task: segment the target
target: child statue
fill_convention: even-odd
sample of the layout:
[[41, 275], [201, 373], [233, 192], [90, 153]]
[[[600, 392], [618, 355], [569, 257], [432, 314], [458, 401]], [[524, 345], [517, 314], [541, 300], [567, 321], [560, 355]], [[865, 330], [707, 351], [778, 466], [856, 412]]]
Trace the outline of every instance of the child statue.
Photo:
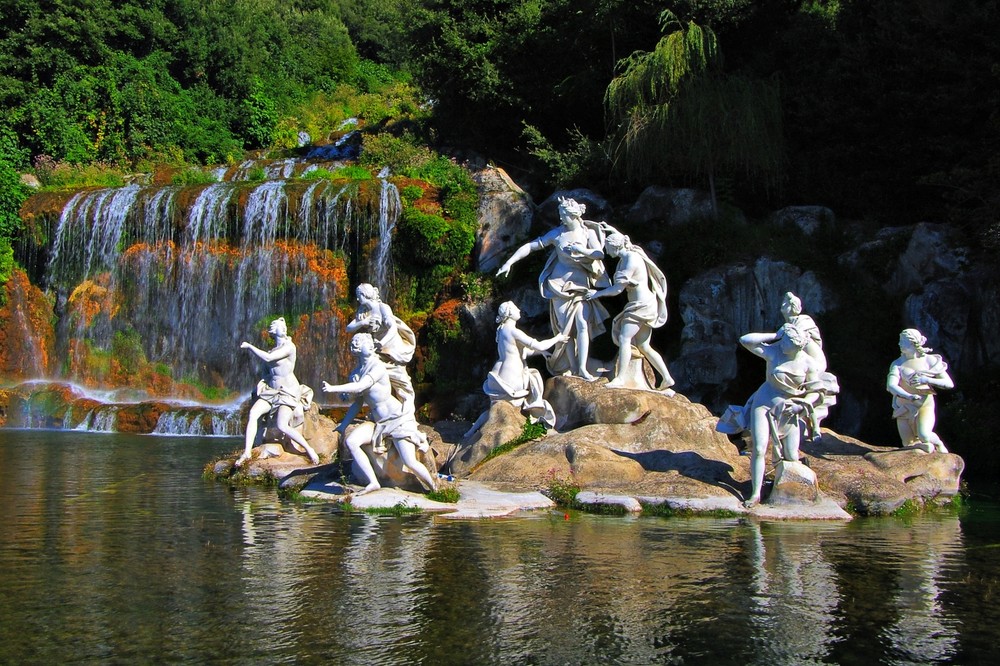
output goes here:
[[249, 460], [257, 436], [259, 420], [266, 415], [274, 414], [277, 428], [289, 439], [296, 450], [307, 455], [312, 464], [318, 464], [319, 459], [315, 451], [292, 424], [293, 419], [300, 424], [304, 419], [304, 411], [311, 406], [313, 391], [307, 386], [300, 384], [294, 373], [296, 361], [296, 347], [287, 333], [287, 327], [284, 318], [276, 318], [270, 325], [269, 332], [276, 342], [271, 351], [264, 351], [245, 341], [241, 345], [241, 349], [247, 349], [267, 364], [267, 376], [259, 382], [256, 388], [257, 397], [250, 409], [245, 435], [245, 450], [236, 462], [237, 467]]
[[931, 349], [926, 347], [926, 339], [917, 329], [904, 329], [899, 338], [900, 357], [890, 364], [886, 387], [892, 395], [893, 416], [896, 420], [899, 434], [903, 446], [930, 453], [935, 452], [948, 453], [944, 443], [934, 431], [935, 421], [935, 389], [954, 389], [954, 383], [948, 372], [947, 364], [940, 355], [930, 353]]

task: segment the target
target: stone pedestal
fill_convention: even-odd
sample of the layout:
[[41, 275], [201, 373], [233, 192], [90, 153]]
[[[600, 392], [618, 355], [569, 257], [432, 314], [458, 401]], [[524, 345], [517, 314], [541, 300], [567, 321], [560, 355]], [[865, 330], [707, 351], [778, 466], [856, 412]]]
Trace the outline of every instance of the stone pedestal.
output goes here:
[[765, 502], [772, 505], [783, 505], [813, 503], [818, 502], [821, 496], [819, 491], [815, 472], [801, 462], [779, 461], [775, 467], [775, 477], [773, 487]]

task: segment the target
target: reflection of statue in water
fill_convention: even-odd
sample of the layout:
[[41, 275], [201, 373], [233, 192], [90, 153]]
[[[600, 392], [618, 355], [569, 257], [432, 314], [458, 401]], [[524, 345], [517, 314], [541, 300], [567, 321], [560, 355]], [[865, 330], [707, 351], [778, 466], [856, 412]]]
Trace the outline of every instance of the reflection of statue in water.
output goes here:
[[948, 452], [944, 443], [934, 431], [935, 419], [935, 389], [954, 389], [954, 383], [948, 372], [948, 365], [939, 354], [933, 354], [925, 345], [927, 340], [917, 329], [905, 329], [900, 333], [899, 344], [901, 356], [890, 364], [886, 387], [893, 396], [893, 416], [896, 420], [902, 445], [927, 452]]
[[[432, 490], [436, 487], [434, 478], [423, 463], [417, 459], [416, 450], [426, 451], [428, 447], [427, 438], [419, 429], [412, 411], [406, 411], [401, 402], [393, 395], [388, 370], [376, 352], [374, 340], [370, 334], [360, 332], [351, 339], [351, 352], [359, 359], [346, 384], [334, 385], [324, 382], [323, 391], [329, 393], [358, 394], [338, 428], [355, 462], [366, 478], [367, 484], [360, 494], [379, 489], [381, 485], [377, 479], [372, 463], [362, 446], [371, 443], [375, 454], [386, 452], [384, 439], [390, 438], [405, 467], [419, 479], [424, 486]], [[347, 428], [363, 404], [368, 406], [370, 420], [357, 425], [347, 434]]]
[[582, 218], [586, 207], [572, 199], [560, 199], [559, 210], [561, 226], [520, 247], [498, 270], [497, 276], [507, 275], [514, 263], [543, 248], [553, 249], [539, 277], [540, 293], [549, 301], [551, 329], [554, 335], [563, 334], [570, 336], [568, 342], [557, 344], [547, 362], [549, 371], [555, 374], [571, 374], [589, 380], [596, 379], [588, 366], [590, 341], [605, 330], [603, 322], [610, 315], [598, 301], [587, 301], [586, 296], [594, 289], [602, 289], [610, 284], [602, 261], [604, 236], [602, 225]]
[[296, 450], [307, 455], [313, 464], [320, 462], [316, 453], [306, 440], [292, 425], [293, 417], [300, 425], [304, 418], [304, 411], [311, 406], [313, 391], [308, 387], [299, 383], [294, 373], [296, 361], [296, 347], [287, 333], [286, 323], [282, 317], [271, 322], [269, 333], [275, 338], [275, 347], [270, 351], [264, 351], [247, 342], [241, 343], [241, 349], [248, 349], [267, 364], [268, 377], [259, 382], [256, 388], [257, 397], [250, 409], [245, 436], [245, 450], [236, 462], [237, 467], [249, 459], [258, 433], [258, 422], [264, 415], [275, 414], [275, 424], [282, 433], [287, 436]]
[[416, 340], [414, 333], [402, 320], [395, 316], [391, 308], [381, 301], [378, 289], [371, 284], [363, 283], [358, 286], [356, 291], [359, 307], [353, 320], [347, 324], [346, 331], [351, 334], [366, 332], [371, 334], [376, 344], [379, 356], [385, 364], [394, 393], [408, 412], [415, 411], [415, 393], [406, 366], [412, 358], [415, 350]]
[[[528, 367], [525, 360], [529, 355], [546, 351], [558, 343], [565, 342], [566, 336], [560, 334], [543, 341], [538, 341], [515, 327], [521, 313], [513, 302], [507, 301], [499, 306], [497, 320], [498, 325], [496, 337], [498, 353], [498, 360], [489, 373], [482, 388], [492, 402], [506, 401], [521, 409], [532, 420], [540, 420], [548, 426], [553, 427], [555, 423], [555, 416], [551, 406], [543, 397], [544, 383], [538, 370]], [[488, 409], [478, 419], [464, 437], [470, 437], [483, 426], [489, 415]]]
[[[619, 294], [626, 290], [628, 297], [628, 303], [622, 312], [613, 319], [612, 336], [619, 349], [615, 376], [607, 386], [620, 387], [628, 385], [626, 374], [633, 356], [633, 348], [650, 363], [661, 378], [657, 390], [667, 391], [674, 382], [661, 355], [651, 347], [650, 340], [653, 329], [663, 326], [667, 319], [667, 283], [663, 274], [640, 247], [633, 245], [627, 236], [614, 232], [607, 236], [605, 243], [609, 256], [620, 258], [612, 285], [602, 290], [592, 292], [587, 296], [588, 300]], [[641, 384], [645, 384], [645, 377], [641, 376]]]
[[822, 348], [822, 340], [819, 328], [813, 319], [808, 315], [802, 313], [802, 302], [793, 292], [786, 292], [781, 307], [781, 312], [785, 322], [794, 325], [807, 335], [808, 341], [804, 351], [816, 360], [821, 372], [825, 371], [827, 367], [827, 361]]
[[730, 407], [720, 420], [717, 429], [721, 432], [733, 434], [749, 430], [752, 439], [751, 460], [752, 491], [745, 504], [750, 507], [760, 502], [767, 457], [772, 445], [779, 460], [798, 463], [800, 440], [804, 430], [807, 436], [818, 436], [820, 423], [839, 390], [836, 379], [832, 374], [822, 372], [814, 358], [804, 351], [810, 339], [805, 332], [791, 324], [785, 324], [775, 333], [751, 333], [740, 337], [740, 343], [751, 352], [766, 361], [766, 379], [743, 407]]

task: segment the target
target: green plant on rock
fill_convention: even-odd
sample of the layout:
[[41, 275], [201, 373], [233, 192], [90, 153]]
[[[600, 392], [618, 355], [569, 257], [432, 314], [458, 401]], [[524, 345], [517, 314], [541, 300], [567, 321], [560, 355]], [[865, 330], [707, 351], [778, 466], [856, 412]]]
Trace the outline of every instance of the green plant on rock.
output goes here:
[[573, 479], [569, 479], [556, 476], [555, 470], [551, 470], [546, 487], [542, 490], [543, 494], [550, 498], [559, 505], [568, 508], [579, 508], [576, 497], [582, 489]]
[[372, 507], [364, 508], [363, 512], [370, 515], [381, 516], [393, 516], [397, 517], [422, 513], [422, 509], [418, 507], [405, 504], [401, 501], [391, 507]]
[[460, 494], [456, 486], [450, 485], [443, 485], [436, 490], [428, 492], [426, 496], [429, 500], [446, 503], [457, 503], [460, 498]]

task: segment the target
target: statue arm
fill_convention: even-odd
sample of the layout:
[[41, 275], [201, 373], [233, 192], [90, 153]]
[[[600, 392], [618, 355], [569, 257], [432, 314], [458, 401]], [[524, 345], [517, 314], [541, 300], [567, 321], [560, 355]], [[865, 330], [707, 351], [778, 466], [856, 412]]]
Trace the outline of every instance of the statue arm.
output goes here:
[[344, 393], [348, 394], [361, 393], [371, 388], [375, 383], [375, 378], [370, 374], [366, 374], [357, 381], [336, 385], [332, 385], [324, 381], [323, 383], [322, 390], [327, 393]]
[[886, 385], [886, 390], [891, 394], [905, 400], [912, 400], [920, 397], [907, 391], [902, 387], [901, 382], [899, 367], [897, 363], [892, 363], [887, 376]]
[[939, 357], [935, 355], [931, 361], [928, 368], [917, 373], [920, 379], [927, 385], [933, 388], [940, 389], [954, 389], [954, 382], [947, 370], [947, 364]]
[[739, 340], [740, 344], [752, 353], [763, 358], [767, 357], [766, 349], [765, 345], [773, 343], [779, 339], [777, 333], [749, 333], [742, 336]]
[[515, 339], [520, 346], [533, 352], [543, 352], [549, 350], [558, 343], [568, 341], [569, 335], [559, 334], [545, 340], [537, 340], [515, 328], [514, 333]]
[[537, 239], [521, 245], [510, 258], [501, 266], [496, 275], [500, 277], [508, 275], [511, 268], [515, 263], [526, 257], [533, 252], [542, 249], [544, 246], [540, 240]]
[[270, 363], [287, 358], [292, 352], [292, 345], [282, 345], [269, 352], [262, 350], [246, 341], [241, 344], [241, 349], [248, 349], [263, 361]]

